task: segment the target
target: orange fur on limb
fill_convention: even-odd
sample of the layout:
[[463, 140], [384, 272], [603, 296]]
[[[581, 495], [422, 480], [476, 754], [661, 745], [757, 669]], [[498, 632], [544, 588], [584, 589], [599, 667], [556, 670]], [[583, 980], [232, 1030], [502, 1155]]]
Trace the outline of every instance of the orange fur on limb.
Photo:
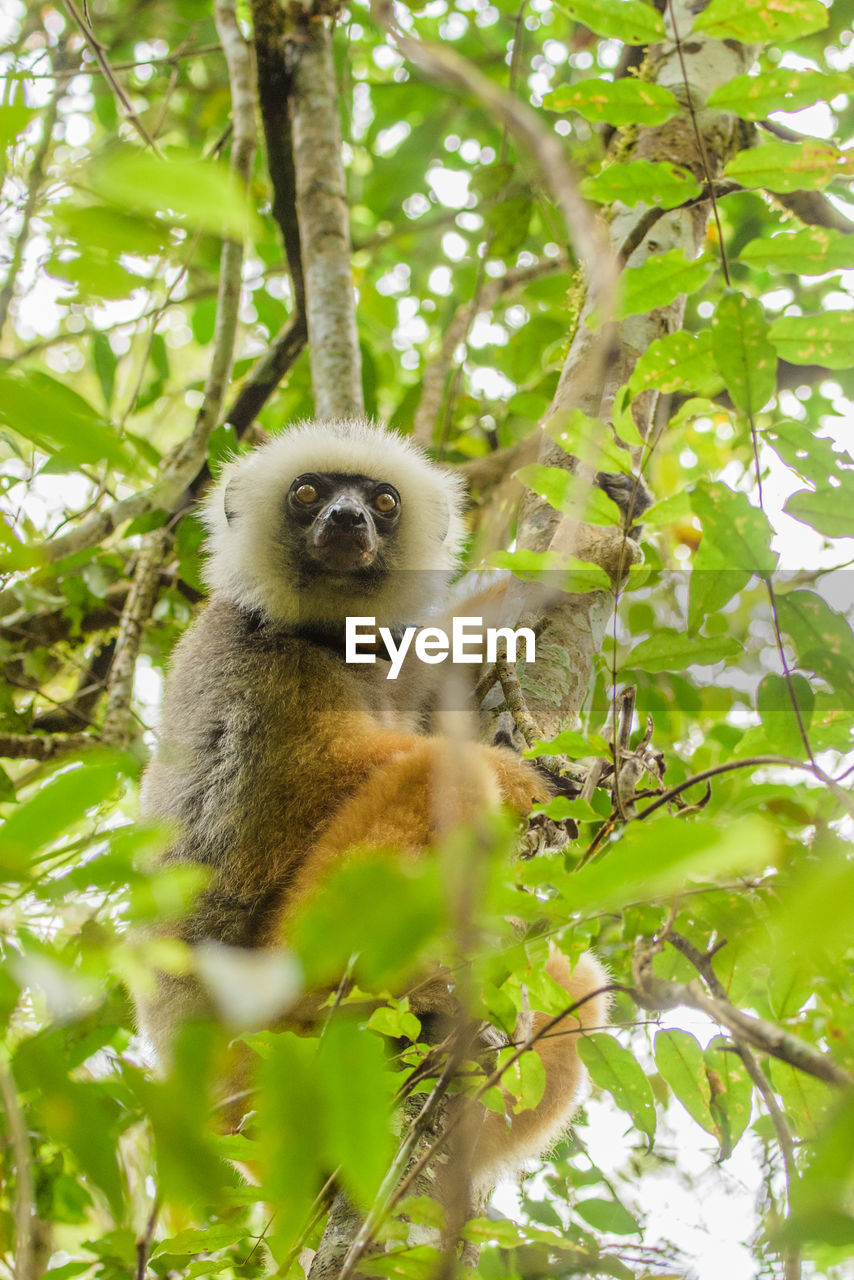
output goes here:
[[[415, 738], [383, 764], [376, 767], [362, 787], [343, 805], [302, 866], [292, 886], [283, 915], [275, 924], [270, 941], [279, 945], [300, 905], [321, 886], [334, 867], [354, 849], [395, 848], [410, 854], [423, 851], [436, 839], [439, 804], [458, 821], [473, 821], [501, 800], [522, 815], [530, 812], [531, 804], [549, 799], [550, 789], [528, 764], [509, 750], [468, 744], [464, 763], [451, 779], [446, 758], [450, 744], [442, 738]], [[482, 1123], [462, 1125], [464, 1137], [450, 1143], [451, 1161], [462, 1160], [473, 1188], [486, 1191], [502, 1172], [512, 1172], [526, 1159], [541, 1155], [564, 1134], [577, 1101], [585, 1074], [576, 1049], [577, 1035], [605, 1024], [608, 1017], [607, 973], [591, 953], [583, 954], [573, 970], [565, 956], [553, 946], [544, 970], [568, 993], [567, 1006], [579, 1005], [559, 1021], [541, 1011], [519, 1021], [514, 1039], [519, 1044], [530, 1038], [545, 1070], [545, 1091], [537, 1107], [512, 1115], [512, 1099], [508, 1098], [507, 1117], [479, 1108]], [[419, 1001], [418, 1012], [430, 1011], [430, 993], [435, 984], [426, 983], [426, 1007]], [[453, 1173], [442, 1178], [447, 1188]]]

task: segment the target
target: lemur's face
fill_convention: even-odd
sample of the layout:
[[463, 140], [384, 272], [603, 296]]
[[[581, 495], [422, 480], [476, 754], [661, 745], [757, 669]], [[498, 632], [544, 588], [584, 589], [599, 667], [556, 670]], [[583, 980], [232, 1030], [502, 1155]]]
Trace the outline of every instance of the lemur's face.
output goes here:
[[300, 474], [292, 483], [286, 495], [284, 513], [289, 543], [300, 574], [311, 577], [319, 574], [377, 579], [385, 576], [389, 569], [389, 553], [393, 548], [401, 514], [401, 496], [390, 483], [365, 476], [328, 472]]

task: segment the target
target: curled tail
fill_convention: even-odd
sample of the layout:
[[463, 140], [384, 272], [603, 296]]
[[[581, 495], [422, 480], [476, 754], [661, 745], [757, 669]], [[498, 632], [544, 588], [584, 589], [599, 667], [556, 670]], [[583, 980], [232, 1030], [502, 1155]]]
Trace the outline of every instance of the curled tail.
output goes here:
[[[535, 1108], [520, 1112], [510, 1118], [491, 1112], [486, 1114], [473, 1155], [473, 1180], [481, 1189], [491, 1186], [500, 1174], [517, 1169], [525, 1159], [542, 1155], [563, 1135], [574, 1112], [586, 1074], [576, 1049], [578, 1035], [604, 1026], [608, 1020], [610, 994], [603, 989], [609, 982], [607, 971], [591, 952], [583, 953], [573, 969], [565, 956], [553, 947], [546, 964], [546, 972], [568, 992], [568, 1004], [584, 1001], [540, 1037], [533, 1046], [545, 1069], [546, 1082], [543, 1097]], [[517, 1025], [517, 1036], [534, 1035], [553, 1021], [552, 1016], [536, 1011], [527, 1026]]]

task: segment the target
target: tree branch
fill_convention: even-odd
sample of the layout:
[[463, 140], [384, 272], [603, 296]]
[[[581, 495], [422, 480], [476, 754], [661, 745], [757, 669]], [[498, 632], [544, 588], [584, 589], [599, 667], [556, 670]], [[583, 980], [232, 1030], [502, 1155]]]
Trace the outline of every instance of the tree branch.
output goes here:
[[337, 86], [332, 52], [331, 28], [321, 1], [309, 9], [302, 18], [291, 47], [295, 58], [291, 100], [296, 201], [305, 285], [307, 326], [316, 415], [320, 420], [361, 415], [364, 411], [361, 375], [361, 361], [355, 311], [346, 184], [342, 161]]
[[683, 983], [664, 980], [655, 975], [652, 968], [653, 957], [662, 950], [663, 940], [638, 939], [634, 961], [635, 1000], [645, 1009], [662, 1011], [682, 1006], [696, 1009], [730, 1030], [737, 1040], [783, 1061], [828, 1084], [844, 1088], [854, 1087], [854, 1078], [828, 1055], [820, 1052], [796, 1036], [758, 1016], [747, 1014], [732, 1004], [726, 996], [707, 994], [697, 982]]
[[438, 353], [425, 369], [420, 400], [414, 416], [413, 438], [426, 447], [431, 443], [435, 424], [440, 412], [448, 376], [457, 346], [466, 340], [474, 318], [479, 314], [491, 310], [505, 294], [530, 282], [568, 267], [568, 259], [563, 255], [553, 259], [544, 259], [511, 271], [501, 278], [488, 281], [474, 300], [465, 302], [458, 307], [445, 333]]

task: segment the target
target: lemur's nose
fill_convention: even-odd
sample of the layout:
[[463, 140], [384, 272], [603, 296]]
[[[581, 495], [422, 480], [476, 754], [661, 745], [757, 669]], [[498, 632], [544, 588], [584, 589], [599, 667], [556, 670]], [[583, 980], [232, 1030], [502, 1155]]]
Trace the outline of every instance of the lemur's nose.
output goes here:
[[361, 504], [351, 499], [341, 498], [329, 506], [327, 513], [327, 518], [333, 524], [342, 529], [350, 529], [366, 523], [366, 514]]

